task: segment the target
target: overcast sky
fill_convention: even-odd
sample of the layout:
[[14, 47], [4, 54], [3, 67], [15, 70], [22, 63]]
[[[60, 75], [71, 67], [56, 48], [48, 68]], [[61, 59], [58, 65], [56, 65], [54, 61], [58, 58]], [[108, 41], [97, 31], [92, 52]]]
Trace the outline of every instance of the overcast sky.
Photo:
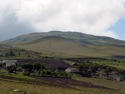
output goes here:
[[125, 0], [0, 0], [0, 41], [14, 37], [21, 34], [25, 34], [33, 32], [45, 32], [53, 30], [70, 31], [74, 31], [79, 32], [96, 35], [103, 36], [107, 36], [111, 37], [125, 40]]

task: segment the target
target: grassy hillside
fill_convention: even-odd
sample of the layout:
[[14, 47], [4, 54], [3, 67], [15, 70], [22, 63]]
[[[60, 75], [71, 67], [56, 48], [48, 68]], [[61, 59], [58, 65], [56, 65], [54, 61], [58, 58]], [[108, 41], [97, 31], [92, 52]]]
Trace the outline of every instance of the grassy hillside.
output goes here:
[[77, 42], [60, 37], [56, 36], [52, 36], [50, 37], [46, 37], [35, 40], [31, 42], [18, 45], [18, 47], [34, 51], [39, 52], [43, 52], [44, 54], [48, 54], [52, 56], [56, 56], [75, 57], [87, 56], [87, 57], [89, 56], [94, 57], [98, 57], [113, 56], [117, 55], [118, 56], [125, 56], [125, 47], [120, 46], [106, 45], [105, 46], [103, 45], [97, 46], [93, 45], [89, 45]]
[[0, 45], [0, 60], [9, 59], [22, 59], [35, 58], [42, 56], [41, 55], [40, 53], [35, 52], [20, 48], [18, 48], [14, 46]]
[[40, 52], [42, 52], [46, 55], [54, 56], [58, 56], [63, 57], [61, 56], [68, 57], [79, 57], [86, 56], [97, 57], [114, 56], [125, 56], [125, 41], [123, 41], [115, 39], [108, 37], [102, 37], [90, 35], [85, 34], [76, 32], [68, 32], [54, 31], [50, 31], [52, 32], [34, 33], [28, 34], [19, 36], [15, 38], [1, 42], [1, 44], [5, 44], [14, 45], [18, 47], [23, 48], [29, 50]]

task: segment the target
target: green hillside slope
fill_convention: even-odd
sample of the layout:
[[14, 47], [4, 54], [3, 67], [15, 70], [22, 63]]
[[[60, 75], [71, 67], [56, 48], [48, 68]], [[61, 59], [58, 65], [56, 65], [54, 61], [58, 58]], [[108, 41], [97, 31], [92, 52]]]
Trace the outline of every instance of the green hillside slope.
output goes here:
[[75, 32], [67, 32], [55, 31], [51, 31], [51, 32], [33, 33], [19, 36], [15, 38], [3, 41], [4, 42], [0, 42], [0, 44], [3, 44], [14, 45], [21, 48], [25, 48], [25, 49], [39, 52], [43, 52], [44, 54], [48, 54], [52, 56], [73, 56], [77, 57], [86, 56], [98, 57], [107, 56], [125, 56], [125, 41], [123, 41], [115, 39], [108, 37], [103, 37], [91, 35]]
[[51, 54], [53, 56], [71, 56], [69, 57], [76, 56], [74, 57], [85, 56], [97, 57], [108, 56], [116, 56], [114, 55], [120, 56], [124, 56], [125, 54], [125, 47], [117, 46], [108, 45], [98, 46], [85, 44], [78, 42], [77, 42], [70, 40], [60, 37], [56, 36], [52, 36], [50, 37], [46, 37], [39, 39], [36, 40], [31, 42], [18, 45], [18, 47], [23, 48], [34, 51], [46, 53], [44, 54]]

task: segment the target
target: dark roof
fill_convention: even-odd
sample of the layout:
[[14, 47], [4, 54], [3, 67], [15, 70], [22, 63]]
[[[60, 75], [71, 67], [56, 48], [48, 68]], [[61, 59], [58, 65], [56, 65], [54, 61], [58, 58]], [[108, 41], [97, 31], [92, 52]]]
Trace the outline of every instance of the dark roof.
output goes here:
[[26, 59], [28, 60], [18, 60], [18, 64], [22, 64], [31, 63], [43, 63], [44, 64], [46, 69], [50, 69], [55, 68], [53, 69], [61, 68], [65, 69], [69, 67], [71, 67], [71, 65], [67, 63], [66, 63], [62, 60], [48, 59], [35, 59], [37, 60], [33, 59], [34, 60], [30, 59]]
[[45, 68], [48, 69], [54, 68], [55, 69], [62, 68], [60, 69], [65, 69], [71, 66], [72, 65], [68, 64], [61, 60], [44, 60], [43, 63], [45, 64]]

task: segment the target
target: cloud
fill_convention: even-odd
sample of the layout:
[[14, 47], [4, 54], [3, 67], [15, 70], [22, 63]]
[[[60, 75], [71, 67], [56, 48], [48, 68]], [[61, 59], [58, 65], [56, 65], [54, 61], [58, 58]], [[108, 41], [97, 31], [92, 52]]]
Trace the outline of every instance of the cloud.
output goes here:
[[34, 29], [28, 25], [24, 23], [19, 23], [18, 25], [17, 20], [14, 15], [15, 14], [11, 14], [11, 15], [6, 16], [6, 18], [2, 24], [0, 26], [0, 39], [1, 41], [4, 40], [12, 38], [16, 36], [18, 36], [22, 34], [26, 34], [32, 32], [34, 32]]
[[5, 16], [1, 16], [2, 20], [1, 18], [0, 27], [0, 41], [1, 41], [12, 38], [16, 36], [19, 36], [20, 34], [24, 34], [36, 31], [32, 28], [32, 27], [25, 23], [17, 23], [17, 18], [15, 16], [15, 12], [13, 11], [9, 12], [8, 10], [5, 14], [2, 14]]
[[[24, 24], [24, 23], [37, 32], [46, 32], [52, 30], [71, 31], [75, 31], [80, 32], [97, 35], [102, 36], [108, 36], [118, 38], [116, 33], [112, 31], [109, 30], [109, 28], [117, 23], [120, 19], [125, 17], [125, 8], [124, 6], [125, 0], [17, 0], [0, 0], [0, 19], [1, 25], [3, 22], [5, 18], [6, 20], [6, 16], [11, 15], [9, 14], [14, 13], [14, 18], [15, 16], [16, 20], [15, 24]], [[25, 31], [28, 29], [24, 30]]]

